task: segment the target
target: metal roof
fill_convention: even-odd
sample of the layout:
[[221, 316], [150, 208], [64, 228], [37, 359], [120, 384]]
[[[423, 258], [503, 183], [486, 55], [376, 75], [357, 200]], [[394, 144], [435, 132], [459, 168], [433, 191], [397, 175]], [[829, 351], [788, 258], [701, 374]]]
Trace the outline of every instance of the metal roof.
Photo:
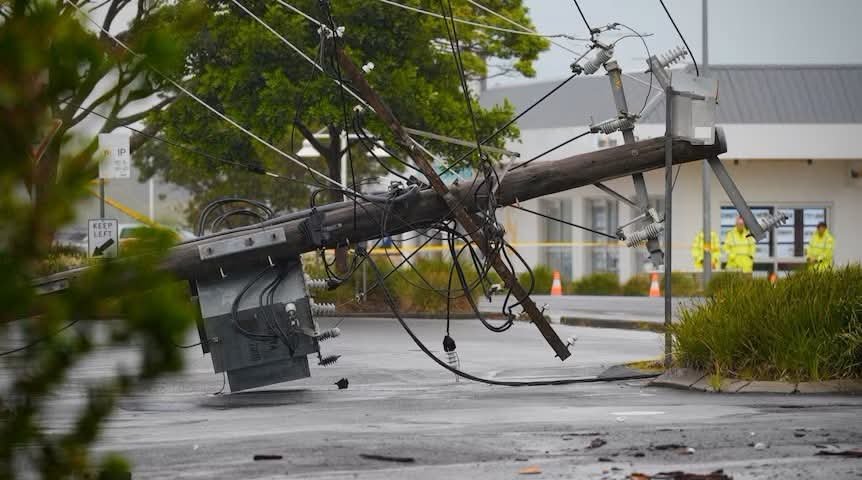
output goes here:
[[[862, 123], [862, 65], [768, 65], [764, 66], [742, 65], [710, 65], [708, 74], [719, 80], [719, 102], [716, 119], [719, 124], [844, 123]], [[608, 79], [602, 75], [575, 78], [518, 122], [521, 129], [533, 129], [585, 125], [590, 123], [590, 117], [599, 122], [616, 115]], [[484, 106], [499, 104], [506, 98], [514, 105], [516, 113], [523, 110], [560, 82], [552, 81], [491, 89], [481, 94], [480, 103]], [[624, 77], [624, 84], [630, 110], [638, 112], [643, 104], [647, 86]], [[641, 123], [664, 123], [664, 101], [657, 101], [643, 116]], [[649, 74], [636, 73], [632, 75], [645, 82], [649, 82]]]

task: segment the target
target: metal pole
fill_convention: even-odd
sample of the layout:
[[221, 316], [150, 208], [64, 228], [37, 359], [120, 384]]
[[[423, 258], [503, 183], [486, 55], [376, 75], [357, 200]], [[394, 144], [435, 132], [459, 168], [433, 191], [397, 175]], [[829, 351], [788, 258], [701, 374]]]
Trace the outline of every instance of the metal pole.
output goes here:
[[[348, 185], [348, 153], [349, 143], [348, 136], [346, 131], [342, 131], [339, 137], [340, 139], [340, 149], [341, 153], [340, 162], [340, 181], [344, 186]], [[349, 200], [346, 194], [343, 198], [345, 201]]]
[[671, 285], [672, 259], [672, 250], [671, 246], [672, 234], [672, 199], [673, 177], [673, 156], [672, 147], [673, 143], [672, 132], [672, 98], [673, 92], [672, 87], [667, 87], [665, 96], [666, 110], [665, 159], [665, 194], [664, 265], [664, 310], [665, 342], [665, 368], [670, 368], [672, 364], [672, 335], [671, 331], [672, 319], [672, 289]]
[[150, 177], [148, 184], [148, 193], [149, 199], [148, 210], [148, 214], [150, 221], [155, 222], [155, 216], [154, 193], [154, 177]]
[[[711, 251], [713, 247], [711, 233], [711, 185], [710, 168], [707, 162], [703, 160], [702, 165], [702, 196], [703, 218], [703, 268], [702, 285], [704, 293], [711, 279], [712, 269], [712, 256]], [[702, 37], [703, 53], [701, 69], [704, 76], [707, 76], [709, 62], [708, 49], [708, 0], [702, 0]]]
[[105, 218], [105, 181], [104, 177], [99, 179], [100, 185], [100, 218]]

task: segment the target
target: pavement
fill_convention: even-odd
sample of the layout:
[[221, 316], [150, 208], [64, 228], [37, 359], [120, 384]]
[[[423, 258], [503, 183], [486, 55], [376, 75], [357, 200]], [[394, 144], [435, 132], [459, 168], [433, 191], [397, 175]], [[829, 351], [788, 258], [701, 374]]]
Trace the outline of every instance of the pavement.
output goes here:
[[[323, 343], [325, 352], [344, 355], [333, 367], [312, 367], [312, 378], [234, 394], [212, 394], [222, 387], [222, 377], [212, 373], [211, 361], [197, 350], [186, 350], [188, 364], [183, 373], [162, 379], [122, 403], [105, 427], [96, 451], [123, 453], [133, 462], [133, 478], [161, 479], [268, 478], [357, 479], [397, 478], [426, 479], [452, 478], [489, 479], [524, 478], [518, 471], [532, 465], [542, 472], [534, 478], [624, 479], [634, 472], [653, 473], [677, 470], [704, 474], [721, 468], [736, 479], [769, 478], [859, 478], [860, 459], [815, 455], [827, 443], [841, 448], [862, 446], [862, 397], [837, 395], [794, 396], [777, 394], [727, 395], [648, 387], [648, 380], [538, 387], [495, 387], [459, 380], [427, 359], [392, 319], [322, 319], [322, 328], [341, 322], [342, 337]], [[518, 322], [505, 334], [492, 334], [476, 321], [457, 320], [450, 327], [464, 371], [496, 379], [542, 379], [594, 375], [620, 363], [659, 356], [663, 338], [653, 332], [554, 326], [562, 337], [578, 336], [573, 356], [565, 362], [557, 361], [532, 324]], [[137, 351], [101, 347], [91, 359], [76, 367], [44, 415], [53, 433], [68, 429], [85, 400], [85, 388], [123, 365], [136, 365]], [[442, 355], [443, 320], [411, 320], [416, 332], [438, 355]], [[0, 361], [0, 385], [8, 385], [12, 371]], [[349, 389], [339, 390], [332, 384], [343, 377], [350, 381]], [[282, 459], [254, 461], [254, 455], [282, 455]]]
[[[541, 295], [532, 295], [533, 300], [540, 306], [547, 305], [546, 312], [552, 317], [562, 317], [638, 323], [644, 322], [654, 324], [664, 324], [664, 299], [647, 297], [570, 295], [559, 296]], [[490, 302], [483, 298], [479, 311], [500, 312], [505, 297], [501, 295], [495, 295]], [[672, 300], [674, 318], [678, 317], [680, 309], [700, 302], [703, 298], [675, 297]]]

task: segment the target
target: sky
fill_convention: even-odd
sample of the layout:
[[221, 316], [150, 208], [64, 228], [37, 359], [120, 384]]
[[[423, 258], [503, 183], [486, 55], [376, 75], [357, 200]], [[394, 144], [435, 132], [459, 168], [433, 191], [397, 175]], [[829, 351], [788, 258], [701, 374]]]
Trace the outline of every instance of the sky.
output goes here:
[[[862, 0], [708, 0], [709, 64], [824, 64], [847, 63], [862, 64], [862, 29], [859, 24], [862, 14]], [[623, 23], [642, 33], [653, 33], [646, 41], [652, 53], [662, 53], [682, 43], [657, 0], [578, 0], [590, 24], [595, 27], [614, 22]], [[572, 0], [524, 0], [538, 31], [548, 34], [562, 33], [585, 37], [586, 29]], [[701, 0], [664, 0], [699, 62], [703, 56]], [[489, 87], [517, 84], [537, 80], [551, 80], [566, 77], [573, 59], [572, 54], [553, 45], [534, 65], [537, 71], [536, 79], [516, 78], [495, 78], [489, 82]], [[615, 54], [624, 71], [645, 70], [643, 43], [635, 38], [621, 41]], [[577, 51], [583, 51], [583, 44], [561, 39], [556, 40]]]

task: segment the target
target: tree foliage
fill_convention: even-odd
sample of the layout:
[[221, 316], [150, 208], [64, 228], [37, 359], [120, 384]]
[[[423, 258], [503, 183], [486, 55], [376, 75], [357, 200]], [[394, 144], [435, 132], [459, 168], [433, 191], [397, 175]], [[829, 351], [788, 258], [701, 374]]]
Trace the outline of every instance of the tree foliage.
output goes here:
[[[52, 118], [62, 121], [55, 137], [63, 141], [51, 142], [28, 185], [31, 195], [38, 198], [57, 176], [61, 155], [61, 145], [67, 149], [95, 148], [95, 140], [85, 142], [83, 146], [73, 144], [68, 133], [81, 126], [104, 133], [138, 123], [151, 112], [159, 111], [175, 100], [175, 95], [164, 88], [165, 81], [154, 69], [169, 75], [180, 75], [184, 69], [188, 44], [208, 15], [207, 6], [196, 0], [177, 2], [166, 0], [76, 0], [73, 8], [67, 0], [54, 0], [47, 2], [16, 1], [8, 3], [16, 8], [51, 10], [64, 19], [66, 33], [77, 35], [89, 45], [89, 50], [79, 57], [61, 42], [52, 42], [46, 39], [41, 42], [49, 56], [41, 75], [49, 83], [44, 92]], [[109, 31], [139, 55], [134, 55], [117, 44], [103, 31]], [[132, 150], [144, 143], [146, 136], [136, 135], [132, 138]], [[13, 53], [14, 58], [26, 59], [27, 52]], [[148, 133], [155, 133], [157, 129], [153, 126]]]
[[[358, 65], [374, 64], [367, 77], [406, 126], [472, 140], [476, 137], [467, 109], [443, 20], [374, 1], [347, 0], [330, 2], [299, 0], [289, 3], [334, 28], [344, 27], [344, 34], [332, 42], [318, 26], [276, 2], [249, 0], [240, 3], [324, 67], [319, 71], [230, 0], [209, 1], [214, 14], [193, 43], [186, 67], [193, 91], [205, 101], [285, 151], [296, 152], [301, 138], [294, 125], [298, 119], [313, 131], [326, 126], [352, 130], [357, 102], [335, 84], [340, 74], [332, 55], [334, 43], [348, 52]], [[296, 183], [275, 182], [179, 149], [151, 145], [152, 150], [140, 157], [142, 165], [191, 190], [198, 203], [226, 195], [249, 196], [269, 201], [281, 209], [307, 204], [309, 186]], [[222, 121], [192, 99], [183, 96], [168, 109], [150, 117], [151, 125], [161, 126], [168, 140], [189, 145], [227, 160], [249, 164], [306, 181], [314, 180], [309, 174]], [[549, 45], [544, 38], [478, 28], [458, 23], [457, 31], [466, 77], [472, 81], [499, 74], [533, 75], [532, 62]], [[514, 114], [510, 105], [483, 110], [472, 92], [470, 101], [478, 126], [478, 136], [485, 138]], [[467, 3], [454, 1], [454, 16], [479, 23], [510, 27], [507, 23]], [[521, 0], [495, 0], [482, 3], [525, 25], [532, 26]], [[364, 156], [364, 150], [355, 149], [352, 163], [357, 178], [380, 173], [382, 169]], [[465, 153], [465, 148], [433, 143], [435, 152], [452, 157]], [[441, 2], [424, 0], [402, 2], [434, 12], [441, 12]], [[362, 124], [386, 140], [385, 131], [368, 112]], [[490, 143], [498, 146], [519, 134], [514, 126]], [[327, 172], [324, 161], [311, 159], [308, 165]], [[388, 166], [403, 170], [403, 166], [389, 159]]]
[[[82, 199], [96, 165], [87, 150], [56, 158], [56, 172], [49, 177], [40, 176], [45, 158], [34, 155], [33, 146], [42, 144], [53, 121], [57, 99], [89, 90], [88, 69], [97, 68], [104, 72], [125, 68], [124, 59], [116, 59], [112, 48], [86, 29], [67, 11], [47, 2], [19, 0], [13, 3], [0, 3], [0, 57], [4, 58], [0, 75], [0, 152], [0, 233], [0, 327], [5, 351], [11, 338], [31, 347], [0, 355], [5, 378], [0, 393], [0, 478], [40, 475], [44, 478], [90, 478], [99, 467], [89, 451], [119, 396], [133, 391], [165, 372], [178, 370], [182, 365], [182, 354], [174, 347], [194, 318], [183, 292], [172, 279], [154, 268], [172, 238], [167, 232], [151, 231], [137, 245], [137, 250], [121, 262], [100, 262], [69, 285], [66, 292], [41, 296], [30, 283], [49, 250], [56, 229], [72, 219], [77, 202]], [[59, 423], [50, 417], [59, 410], [54, 399], [59, 391], [83, 387], [67, 382], [76, 367], [98, 347], [119, 346], [140, 351], [140, 365], [103, 378], [87, 387], [87, 398], [78, 412], [71, 411]], [[125, 464], [111, 455], [102, 464], [104, 472], [115, 472]], [[60, 135], [55, 135], [45, 151], [59, 153]], [[90, 334], [95, 329], [109, 332], [105, 341]], [[32, 201], [26, 190], [35, 186], [39, 193]], [[91, 324], [89, 329], [77, 329], [78, 322]], [[93, 318], [116, 318], [105, 322], [93, 322]], [[109, 91], [117, 87], [108, 82]], [[122, 75], [113, 78], [122, 83]]]

